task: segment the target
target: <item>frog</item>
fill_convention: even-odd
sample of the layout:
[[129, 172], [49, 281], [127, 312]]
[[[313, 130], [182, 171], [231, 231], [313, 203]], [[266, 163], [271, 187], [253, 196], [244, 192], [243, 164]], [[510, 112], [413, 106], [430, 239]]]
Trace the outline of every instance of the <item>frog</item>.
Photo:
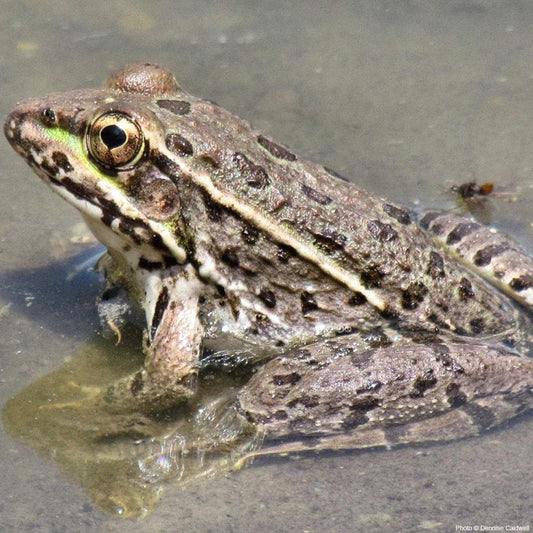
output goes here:
[[103, 88], [56, 93], [21, 102], [4, 121], [5, 138], [47, 185], [80, 212], [90, 230], [108, 251], [98, 263], [108, 282], [102, 298], [104, 307], [118, 286], [144, 312], [143, 367], [102, 389], [101, 399], [110, 410], [154, 414], [193, 402], [205, 368], [248, 367], [251, 374], [223, 410], [231, 409], [244, 425], [279, 444], [264, 450], [352, 448], [464, 437], [484, 431], [532, 410], [533, 362], [527, 355], [533, 305], [533, 260], [512, 238], [474, 221], [440, 210], [417, 212], [377, 196], [322, 165], [308, 161], [212, 101], [188, 95], [168, 69], [153, 63], [132, 63], [113, 71]]

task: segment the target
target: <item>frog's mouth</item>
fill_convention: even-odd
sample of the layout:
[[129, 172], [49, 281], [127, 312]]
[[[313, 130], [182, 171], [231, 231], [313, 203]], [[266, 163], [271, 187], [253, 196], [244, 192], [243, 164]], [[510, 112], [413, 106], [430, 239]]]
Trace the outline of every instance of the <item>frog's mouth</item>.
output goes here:
[[46, 181], [55, 192], [80, 211], [88, 226], [103, 243], [108, 246], [112, 244], [102, 237], [102, 232], [98, 230], [98, 226], [108, 227], [115, 234], [139, 247], [148, 247], [167, 256], [171, 254], [181, 265], [186, 259], [186, 252], [177, 245], [169, 230], [162, 224], [148, 219], [137, 210], [124, 197], [120, 190], [115, 187], [108, 187], [112, 190], [107, 192], [91, 180], [87, 179], [74, 179], [67, 174], [60, 177], [52, 176], [40, 167], [34, 167], [35, 172]]
[[[43, 176], [52, 189], [69, 203], [75, 207], [81, 212], [85, 219], [93, 222], [97, 221], [108, 227], [121, 236], [125, 236], [131, 240], [137, 245], [147, 244], [154, 248], [166, 251], [167, 247], [165, 246], [159, 233], [154, 231], [150, 226], [150, 222], [141, 217], [140, 213], [135, 212], [129, 215], [122, 212], [117, 202], [111, 199], [96, 186], [86, 186], [66, 175], [60, 178], [50, 175], [41, 171], [38, 174]], [[130, 206], [129, 211], [133, 211]]]

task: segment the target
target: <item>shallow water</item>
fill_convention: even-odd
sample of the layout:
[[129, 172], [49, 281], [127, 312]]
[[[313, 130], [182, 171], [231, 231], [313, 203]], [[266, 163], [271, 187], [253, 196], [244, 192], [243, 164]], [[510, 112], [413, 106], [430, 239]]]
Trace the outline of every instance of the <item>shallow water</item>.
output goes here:
[[[438, 2], [376, 0], [326, 3], [313, 1], [273, 2], [80, 2], [5, 2], [1, 11], [0, 112], [5, 116], [16, 100], [32, 95], [102, 83], [111, 68], [132, 60], [153, 60], [171, 68], [187, 91], [213, 100], [246, 118], [305, 157], [324, 163], [368, 188], [408, 205], [453, 207], [449, 186], [467, 181], [494, 182], [496, 190], [483, 207], [483, 214], [533, 252], [533, 105], [533, 33], [533, 5], [529, 2], [454, 1]], [[182, 491], [170, 487], [161, 503], [148, 518], [134, 526], [137, 531], [250, 531], [456, 530], [456, 525], [528, 525], [531, 515], [531, 420], [483, 437], [440, 446], [359, 453], [325, 453], [256, 461], [251, 468], [195, 484]], [[98, 250], [94, 245], [73, 243], [70, 236], [79, 219], [77, 213], [45, 188], [1, 138], [0, 211], [0, 360], [2, 404], [40, 377], [60, 368], [67, 359], [88, 348], [99, 326], [93, 302], [99, 291], [97, 279], [85, 270], [75, 273], [73, 268]], [[20, 531], [131, 530], [131, 525], [100, 512], [79, 485], [63, 474], [56, 463], [1, 432], [0, 527]]]

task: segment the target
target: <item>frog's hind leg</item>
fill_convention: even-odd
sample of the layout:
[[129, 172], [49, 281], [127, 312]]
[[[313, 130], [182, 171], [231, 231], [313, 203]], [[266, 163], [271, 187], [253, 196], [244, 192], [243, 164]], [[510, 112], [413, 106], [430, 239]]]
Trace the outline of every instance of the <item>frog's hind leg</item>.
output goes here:
[[[442, 344], [391, 346], [349, 354], [350, 337], [341, 339], [342, 356], [319, 343], [293, 351], [266, 364], [241, 391], [238, 398], [239, 408], [251, 423], [265, 432], [266, 448], [253, 454], [278, 453], [314, 449], [362, 448], [421, 442], [450, 440], [476, 435], [533, 409], [533, 360], [513, 356], [498, 348], [463, 344]], [[268, 445], [269, 438], [282, 443], [278, 445]]]
[[464, 262], [476, 270], [484, 277], [507, 293], [514, 299], [530, 309], [533, 309], [533, 259], [516, 243], [508, 236], [493, 229], [461, 216], [439, 211], [427, 211], [420, 219], [420, 225], [433, 234], [438, 242], [455, 254]]

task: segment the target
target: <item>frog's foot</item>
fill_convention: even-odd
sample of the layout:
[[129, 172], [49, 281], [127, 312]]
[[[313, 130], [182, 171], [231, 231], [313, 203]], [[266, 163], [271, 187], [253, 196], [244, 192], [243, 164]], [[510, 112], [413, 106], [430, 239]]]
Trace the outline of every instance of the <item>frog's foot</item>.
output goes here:
[[[344, 356], [336, 356], [318, 342], [268, 362], [239, 393], [239, 407], [249, 421], [265, 431], [268, 439], [283, 439], [280, 452], [313, 449], [360, 448], [419, 442], [449, 440], [476, 435], [533, 408], [533, 360], [513, 356], [497, 348], [463, 344], [443, 344], [392, 346], [350, 354], [350, 338], [346, 337], [338, 341], [345, 345]], [[275, 446], [254, 454], [278, 452]], [[283, 440], [287, 437], [294, 441], [289, 447]]]

